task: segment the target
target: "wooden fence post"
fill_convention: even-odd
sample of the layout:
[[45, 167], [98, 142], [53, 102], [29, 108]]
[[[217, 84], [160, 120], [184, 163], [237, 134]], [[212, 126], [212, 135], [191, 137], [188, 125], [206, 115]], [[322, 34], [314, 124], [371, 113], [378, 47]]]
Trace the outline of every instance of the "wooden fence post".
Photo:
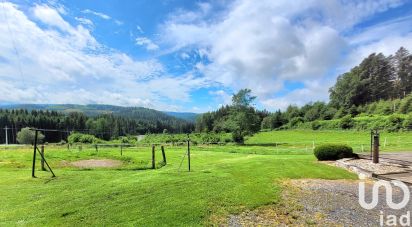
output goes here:
[[379, 163], [379, 134], [375, 134], [373, 137], [373, 163]]
[[[46, 171], [45, 167], [44, 166], [44, 160], [42, 157], [41, 162], [41, 169], [42, 171]], [[41, 152], [43, 158], [44, 156], [44, 145], [41, 145]]]
[[152, 145], [152, 169], [155, 169], [155, 145]]
[[190, 173], [191, 170], [190, 155], [190, 140], [188, 140], [187, 143], [187, 147], [188, 161], [188, 167]]
[[95, 149], [97, 153], [98, 151], [98, 146], [99, 145], [95, 144]]
[[162, 144], [161, 148], [163, 159], [164, 164], [168, 163], [166, 161], [166, 157], [164, 147]]
[[120, 148], [120, 153], [122, 157], [123, 146], [121, 143]]

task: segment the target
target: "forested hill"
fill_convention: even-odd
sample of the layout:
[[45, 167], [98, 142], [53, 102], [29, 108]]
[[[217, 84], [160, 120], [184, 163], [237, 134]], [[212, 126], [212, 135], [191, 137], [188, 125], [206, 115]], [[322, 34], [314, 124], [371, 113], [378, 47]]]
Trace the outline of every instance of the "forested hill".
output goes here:
[[24, 109], [29, 111], [34, 110], [42, 110], [57, 111], [65, 113], [77, 112], [81, 112], [90, 117], [92, 117], [104, 114], [112, 114], [116, 116], [119, 116], [136, 120], [145, 120], [149, 121], [164, 120], [177, 120], [173, 118], [182, 119], [190, 122], [194, 122], [198, 114], [193, 113], [183, 112], [170, 112], [164, 111], [164, 112], [142, 107], [124, 107], [111, 105], [93, 104], [86, 105], [66, 104], [11, 104], [9, 105], [0, 105], [0, 109]]
[[[10, 141], [15, 143], [16, 133], [24, 127], [32, 127], [73, 131], [78, 131], [92, 134], [102, 139], [106, 139], [116, 138], [120, 136], [144, 134], [149, 133], [161, 133], [166, 130], [172, 133], [184, 133], [194, 131], [194, 123], [171, 116], [159, 111], [140, 107], [124, 107], [105, 105], [47, 105], [26, 104], [22, 105], [0, 105], [0, 129], [7, 127], [12, 128], [9, 132]], [[57, 133], [48, 133], [46, 136], [46, 142], [58, 142], [63, 139], [66, 139], [67, 134]], [[0, 130], [0, 143], [4, 143], [5, 134], [4, 130]]]

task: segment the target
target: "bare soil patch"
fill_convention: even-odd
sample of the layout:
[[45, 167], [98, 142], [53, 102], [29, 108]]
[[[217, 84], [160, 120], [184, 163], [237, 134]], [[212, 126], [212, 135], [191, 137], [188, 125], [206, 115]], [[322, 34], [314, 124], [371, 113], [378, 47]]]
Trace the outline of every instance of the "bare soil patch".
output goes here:
[[110, 168], [117, 167], [122, 165], [122, 162], [118, 160], [106, 159], [92, 159], [88, 160], [83, 160], [72, 162], [69, 164], [72, 166], [80, 168]]

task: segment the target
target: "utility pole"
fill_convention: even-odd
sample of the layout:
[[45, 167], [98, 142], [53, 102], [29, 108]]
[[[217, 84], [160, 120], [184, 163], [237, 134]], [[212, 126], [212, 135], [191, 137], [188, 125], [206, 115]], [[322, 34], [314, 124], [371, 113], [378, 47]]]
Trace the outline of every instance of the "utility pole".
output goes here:
[[9, 129], [7, 125], [4, 129], [5, 129], [5, 133], [6, 145], [8, 145], [8, 129]]

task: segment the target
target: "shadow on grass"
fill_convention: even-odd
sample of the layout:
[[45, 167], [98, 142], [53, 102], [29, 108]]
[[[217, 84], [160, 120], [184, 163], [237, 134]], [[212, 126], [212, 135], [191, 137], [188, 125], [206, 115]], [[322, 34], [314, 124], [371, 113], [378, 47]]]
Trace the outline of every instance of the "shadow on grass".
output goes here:
[[287, 145], [290, 143], [255, 143], [251, 144], [243, 144], [239, 146], [258, 146], [269, 147], [273, 147], [285, 145]]

